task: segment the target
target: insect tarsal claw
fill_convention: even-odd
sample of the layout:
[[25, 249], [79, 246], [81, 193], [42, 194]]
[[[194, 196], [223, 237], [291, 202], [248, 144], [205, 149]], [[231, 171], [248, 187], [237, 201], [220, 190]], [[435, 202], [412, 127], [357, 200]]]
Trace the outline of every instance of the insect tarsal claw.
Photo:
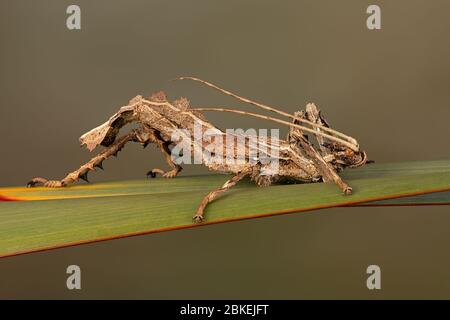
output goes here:
[[202, 216], [194, 216], [193, 219], [193, 223], [197, 223], [195, 224], [201, 223], [205, 220], [204, 219]]
[[351, 195], [352, 193], [353, 192], [351, 187], [347, 187], [344, 191], [344, 195]]
[[148, 179], [149, 178], [154, 178], [156, 177], [156, 173], [151, 170], [149, 171], [148, 171], [146, 175]]
[[28, 188], [34, 187], [36, 183], [37, 182], [31, 181], [29, 181], [26, 186]]

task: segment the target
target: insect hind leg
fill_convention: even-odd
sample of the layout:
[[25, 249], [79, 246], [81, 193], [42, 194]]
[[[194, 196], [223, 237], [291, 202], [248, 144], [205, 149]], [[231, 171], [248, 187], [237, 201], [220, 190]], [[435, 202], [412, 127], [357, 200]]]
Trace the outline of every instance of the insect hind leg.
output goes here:
[[49, 187], [53, 188], [64, 187], [81, 179], [88, 182], [88, 173], [91, 171], [95, 171], [95, 168], [103, 169], [103, 161], [112, 156], [117, 156], [118, 152], [130, 141], [142, 142], [142, 139], [146, 136], [141, 134], [141, 132], [137, 130], [133, 130], [133, 131], [120, 137], [113, 143], [89, 161], [81, 166], [80, 168], [70, 173], [62, 180], [50, 180], [38, 177], [33, 179], [27, 183], [27, 187], [33, 187], [38, 184], [41, 184], [45, 187]]

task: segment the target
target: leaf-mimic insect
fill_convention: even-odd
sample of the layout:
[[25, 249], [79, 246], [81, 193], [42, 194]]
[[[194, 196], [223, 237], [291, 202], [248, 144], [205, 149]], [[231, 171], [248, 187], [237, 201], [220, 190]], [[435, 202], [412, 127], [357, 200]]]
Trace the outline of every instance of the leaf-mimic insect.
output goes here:
[[[119, 152], [129, 142], [136, 142], [146, 146], [150, 143], [154, 143], [164, 155], [170, 170], [152, 169], [146, 175], [154, 178], [158, 173], [167, 178], [175, 178], [182, 169], [172, 152], [173, 148], [182, 139], [189, 139], [192, 154], [197, 148], [202, 149], [211, 142], [209, 139], [195, 137], [195, 126], [200, 124], [202, 132], [216, 132], [216, 137], [224, 138], [223, 150], [228, 150], [227, 141], [235, 141], [236, 136], [231, 137], [207, 121], [203, 113], [208, 111], [225, 112], [251, 116], [289, 126], [289, 132], [286, 139], [262, 138], [258, 136], [243, 137], [257, 143], [256, 147], [250, 143], [246, 144], [241, 156], [233, 153], [233, 157], [240, 156], [242, 161], [213, 161], [204, 158], [203, 163], [209, 170], [231, 174], [231, 178], [219, 188], [208, 193], [201, 201], [193, 217], [193, 221], [198, 223], [204, 220], [205, 207], [218, 196], [238, 183], [241, 179], [248, 177], [259, 186], [267, 187], [273, 183], [294, 182], [304, 183], [324, 181], [336, 183], [345, 195], [352, 194], [352, 189], [337, 173], [343, 169], [349, 167], [359, 167], [368, 162], [366, 153], [360, 150], [358, 143], [355, 139], [331, 128], [318, 108], [312, 103], [307, 104], [305, 110], [290, 114], [270, 106], [244, 98], [206, 81], [192, 77], [182, 77], [181, 79], [193, 80], [215, 89], [240, 101], [290, 119], [290, 121], [262, 114], [227, 108], [192, 108], [184, 97], [170, 103], [163, 92], [158, 92], [147, 98], [138, 95], [132, 99], [106, 122], [81, 136], [79, 141], [91, 151], [99, 145], [105, 147], [100, 153], [61, 180], [49, 180], [42, 178], [34, 178], [28, 184], [29, 188], [41, 183], [46, 187], [64, 187], [81, 179], [88, 181], [88, 173], [96, 168], [103, 169], [103, 161]], [[253, 154], [250, 149], [255, 148], [258, 152], [261, 144], [268, 149], [276, 151], [277, 170], [270, 169], [271, 164], [258, 158], [251, 158]], [[128, 123], [136, 123], [139, 127], [119, 136], [120, 129]]]

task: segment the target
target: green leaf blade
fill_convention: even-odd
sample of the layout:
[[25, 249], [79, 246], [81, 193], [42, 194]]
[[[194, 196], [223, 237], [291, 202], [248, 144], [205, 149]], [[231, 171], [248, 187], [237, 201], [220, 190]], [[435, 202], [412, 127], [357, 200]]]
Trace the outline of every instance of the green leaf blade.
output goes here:
[[[50, 189], [0, 188], [0, 195], [13, 198], [32, 199], [27, 201], [0, 202], [0, 256], [7, 256], [36, 251], [135, 235], [198, 226], [193, 224], [191, 218], [203, 196], [223, 183], [229, 177], [222, 175], [209, 175], [193, 177], [181, 177], [174, 179], [159, 179], [112, 182], [76, 186], [60, 189]], [[359, 169], [344, 171], [343, 176], [353, 188], [354, 192], [351, 196], [344, 196], [335, 185], [322, 183], [306, 184], [275, 185], [265, 188], [257, 187], [248, 181], [244, 181], [209, 205], [206, 211], [207, 224], [214, 223], [341, 206], [356, 205], [370, 202], [441, 191], [450, 190], [450, 161], [423, 162], [386, 164], [375, 164]]]

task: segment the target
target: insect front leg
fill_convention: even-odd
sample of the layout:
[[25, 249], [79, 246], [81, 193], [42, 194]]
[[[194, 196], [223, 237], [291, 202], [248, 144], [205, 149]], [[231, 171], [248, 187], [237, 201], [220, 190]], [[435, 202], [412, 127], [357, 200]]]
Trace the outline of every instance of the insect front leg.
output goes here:
[[[364, 151], [359, 151], [355, 152], [340, 143], [331, 141], [317, 134], [314, 135], [318, 143], [320, 149], [320, 153], [327, 163], [330, 163], [335, 170], [339, 171], [346, 167], [353, 167], [351, 168], [359, 167], [368, 162], [367, 156]], [[324, 127], [330, 128], [329, 124], [326, 120], [318, 107], [313, 103], [308, 103], [306, 106], [306, 112], [303, 111], [295, 113], [295, 115], [303, 118]], [[319, 132], [322, 130], [315, 127], [315, 132]]]
[[[336, 171], [332, 166], [332, 165], [325, 161], [321, 154], [315, 150], [311, 143], [307, 139], [307, 138], [301, 130], [297, 128], [291, 128], [288, 138], [289, 142], [292, 143], [299, 148], [313, 161], [316, 168], [320, 175], [321, 175], [324, 182], [333, 182], [338, 185], [345, 195], [349, 195], [352, 194], [352, 188], [338, 175]], [[300, 116], [305, 114], [299, 113]]]
[[228, 190], [237, 184], [241, 180], [250, 173], [248, 170], [245, 170], [240, 172], [227, 181], [219, 188], [211, 192], [203, 198], [193, 218], [193, 222], [198, 223], [202, 222], [204, 219], [204, 211], [207, 204], [211, 202], [221, 194]]

